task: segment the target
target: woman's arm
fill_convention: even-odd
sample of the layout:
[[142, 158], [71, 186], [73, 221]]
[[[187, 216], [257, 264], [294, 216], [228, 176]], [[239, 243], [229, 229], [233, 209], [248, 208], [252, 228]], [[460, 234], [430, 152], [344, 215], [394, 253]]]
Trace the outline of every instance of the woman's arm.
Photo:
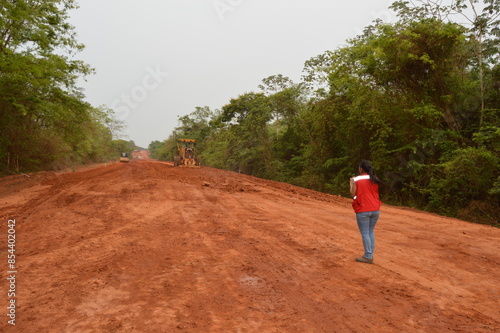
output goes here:
[[355, 197], [357, 192], [357, 187], [354, 181], [354, 177], [353, 177], [351, 178], [350, 179], [350, 193], [352, 197]]

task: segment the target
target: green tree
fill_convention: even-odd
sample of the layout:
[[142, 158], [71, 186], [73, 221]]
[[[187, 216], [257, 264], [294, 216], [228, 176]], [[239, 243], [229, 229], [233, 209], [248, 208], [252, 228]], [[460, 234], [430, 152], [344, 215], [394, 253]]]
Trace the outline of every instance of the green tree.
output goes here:
[[172, 161], [174, 157], [177, 153], [177, 141], [172, 134], [169, 138], [161, 142], [159, 141], [154, 141], [149, 144], [148, 150], [150, 151], [152, 159], [156, 159], [162, 161]]
[[[246, 93], [234, 99], [231, 99], [230, 103], [224, 106], [217, 118], [211, 123], [215, 126], [219, 127], [215, 134], [216, 139], [219, 143], [223, 139], [223, 146], [216, 144], [217, 149], [208, 151], [208, 155], [218, 155], [220, 154], [220, 150], [223, 149], [225, 155], [222, 159], [227, 169], [258, 176], [264, 176], [266, 171], [266, 167], [270, 167], [271, 158], [272, 156], [268, 130], [267, 125], [272, 118], [272, 107], [268, 97], [260, 93]], [[208, 156], [209, 162], [214, 160]]]
[[500, 23], [500, 2], [497, 0], [453, 0], [447, 5], [428, 0], [426, 1], [419, 1], [419, 5], [405, 1], [396, 1], [391, 6], [404, 21], [418, 21], [426, 19], [434, 19], [451, 22], [459, 15], [467, 20], [470, 26], [469, 30], [471, 39], [474, 43], [473, 49], [476, 57], [476, 68], [478, 72], [479, 80], [480, 111], [479, 122], [480, 128], [483, 124], [485, 108], [488, 108], [485, 97], [488, 87], [487, 80], [485, 72], [489, 72], [494, 65], [498, 64], [500, 41], [499, 35]]
[[[500, 171], [499, 162], [499, 158], [485, 148], [471, 148], [461, 149], [456, 151], [449, 161], [443, 163], [438, 177], [434, 177], [431, 182], [429, 188], [430, 199], [428, 209], [441, 213], [454, 215], [456, 212], [468, 207], [474, 201], [486, 201], [490, 198], [489, 203], [497, 213], [500, 207], [498, 200], [491, 200], [495, 195], [495, 181]], [[494, 223], [498, 223], [498, 215], [488, 217]], [[490, 213], [482, 211], [483, 218]]]
[[196, 147], [197, 155], [200, 156], [203, 152], [205, 145], [205, 141], [211, 130], [210, 126], [210, 122], [215, 116], [215, 112], [206, 106], [204, 107], [196, 107], [192, 113], [179, 118], [179, 126], [174, 129], [172, 139], [176, 140], [183, 138], [192, 139], [196, 139]]
[[107, 129], [100, 125], [100, 119], [95, 119], [96, 114], [91, 106], [84, 102], [82, 94], [76, 85], [76, 78], [92, 73], [91, 69], [81, 61], [73, 59], [74, 54], [84, 48], [77, 42], [73, 27], [67, 23], [69, 12], [77, 7], [73, 0], [23, 1], [2, 0], [0, 8], [0, 138], [0, 157], [4, 172], [37, 169], [62, 163], [66, 160], [78, 161], [96, 157], [96, 144], [101, 133], [107, 133]]
[[117, 139], [119, 140], [113, 140], [111, 144], [112, 144], [114, 159], [119, 159], [121, 153], [127, 153], [130, 159], [132, 156], [132, 151], [136, 150], [138, 148], [137, 146], [132, 140], [128, 141], [121, 139]]

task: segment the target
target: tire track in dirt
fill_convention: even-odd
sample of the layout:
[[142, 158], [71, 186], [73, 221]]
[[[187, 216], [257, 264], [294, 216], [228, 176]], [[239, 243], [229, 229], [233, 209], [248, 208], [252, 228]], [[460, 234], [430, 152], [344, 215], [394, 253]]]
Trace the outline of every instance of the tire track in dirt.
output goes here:
[[[243, 215], [249, 217], [249, 228], [256, 234], [253, 239], [271, 239], [267, 242], [258, 242], [250, 260], [255, 276], [263, 276], [269, 289], [268, 294], [278, 294], [284, 309], [277, 311], [288, 315], [280, 320], [286, 322], [293, 318], [309, 318], [293, 326], [287, 326], [285, 330], [293, 332], [322, 331], [328, 332], [339, 331], [356, 331], [355, 327], [351, 327], [346, 319], [348, 310], [339, 305], [337, 293], [351, 295], [363, 289], [358, 286], [344, 286], [345, 281], [353, 278], [334, 276], [339, 274], [338, 268], [341, 267], [342, 255], [338, 249], [331, 245], [335, 243], [331, 238], [322, 239], [317, 232], [303, 228], [300, 222], [311, 214], [306, 210], [304, 216], [295, 212], [295, 217], [286, 213], [280, 205], [272, 204], [273, 207], [265, 209], [268, 219], [263, 219], [248, 213]], [[300, 239], [294, 240], [289, 235], [290, 228], [282, 228], [286, 225], [301, 229]], [[258, 216], [262, 215], [255, 206], [247, 204], [247, 210]], [[269, 212], [281, 212], [276, 216], [269, 216]], [[318, 304], [325, 304], [326, 300], [329, 307], [318, 307]], [[277, 226], [273, 221], [287, 221]]]

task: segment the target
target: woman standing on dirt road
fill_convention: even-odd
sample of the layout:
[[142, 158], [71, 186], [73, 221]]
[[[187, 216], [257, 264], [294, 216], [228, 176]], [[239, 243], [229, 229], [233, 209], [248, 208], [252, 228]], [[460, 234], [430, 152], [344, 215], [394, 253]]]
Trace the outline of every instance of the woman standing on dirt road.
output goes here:
[[364, 249], [364, 255], [360, 258], [356, 258], [357, 262], [373, 264], [373, 255], [375, 247], [375, 240], [374, 229], [380, 215], [380, 208], [381, 202], [379, 198], [379, 186], [382, 182], [375, 174], [373, 167], [370, 162], [365, 160], [360, 163], [359, 168], [359, 176], [350, 178], [350, 192], [353, 197], [353, 201], [352, 206], [356, 214], [356, 219], [362, 238]]

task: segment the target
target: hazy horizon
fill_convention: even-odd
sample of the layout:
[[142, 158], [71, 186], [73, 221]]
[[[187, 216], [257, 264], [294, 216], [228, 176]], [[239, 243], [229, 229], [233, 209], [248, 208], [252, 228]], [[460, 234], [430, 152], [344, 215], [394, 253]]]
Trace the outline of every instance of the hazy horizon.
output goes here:
[[127, 122], [126, 137], [145, 149], [154, 140], [164, 141], [178, 125], [177, 118], [193, 112], [197, 106], [209, 106], [212, 110], [219, 109], [233, 98], [250, 91], [257, 91], [262, 79], [279, 73], [299, 83], [305, 61], [328, 50], [335, 50], [360, 33], [377, 18], [387, 21], [394, 20], [395, 15], [387, 9], [393, 0], [362, 0], [348, 3], [319, 0], [264, 1], [226, 0], [165, 1], [147, 0], [140, 2], [129, 0], [112, 0], [106, 1], [88, 0], [80, 3], [80, 8], [72, 13], [70, 23], [75, 25], [78, 39], [87, 48], [76, 56], [96, 69], [96, 74], [80, 81], [87, 101], [96, 107], [104, 105], [115, 110], [119, 118]]

